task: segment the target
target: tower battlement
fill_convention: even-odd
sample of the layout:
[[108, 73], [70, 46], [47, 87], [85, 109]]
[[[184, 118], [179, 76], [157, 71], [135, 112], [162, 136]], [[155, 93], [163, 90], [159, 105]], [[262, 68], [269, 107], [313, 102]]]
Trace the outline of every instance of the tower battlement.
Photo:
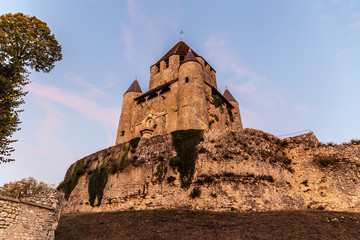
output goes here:
[[190, 48], [184, 41], [180, 40], [163, 57], [150, 67], [150, 72], [149, 91], [145, 93], [142, 92], [137, 80], [134, 81], [124, 95], [117, 135], [116, 144], [122, 143], [137, 137], [148, 137], [154, 135], [159, 135], [169, 133], [177, 130], [192, 129], [206, 129], [237, 130], [242, 129], [242, 125], [239, 107], [238, 103], [227, 89], [222, 95], [217, 89], [216, 73], [214, 69], [208, 64], [206, 60]]

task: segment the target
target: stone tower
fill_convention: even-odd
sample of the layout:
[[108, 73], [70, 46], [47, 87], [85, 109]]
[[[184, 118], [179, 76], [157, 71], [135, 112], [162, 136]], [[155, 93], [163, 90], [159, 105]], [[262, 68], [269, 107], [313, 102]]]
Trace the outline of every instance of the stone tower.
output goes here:
[[209, 129], [240, 130], [242, 127], [239, 105], [228, 89], [225, 90], [224, 95], [217, 90], [216, 73], [206, 60], [190, 48], [182, 39], [173, 47], [157, 62], [150, 69], [150, 77], [149, 90], [143, 94], [140, 87], [136, 79], [132, 84], [124, 95], [122, 109], [119, 122], [116, 143], [119, 144], [130, 140], [136, 137], [149, 137], [153, 135], [159, 135], [182, 129]]

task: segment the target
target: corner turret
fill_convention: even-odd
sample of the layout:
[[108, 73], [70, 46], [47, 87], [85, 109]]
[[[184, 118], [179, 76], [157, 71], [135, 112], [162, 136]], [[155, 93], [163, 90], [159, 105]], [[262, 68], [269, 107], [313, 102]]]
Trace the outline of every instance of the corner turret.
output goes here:
[[137, 78], [135, 78], [135, 79], [123, 96], [123, 103], [119, 122], [116, 143], [117, 144], [131, 140], [136, 133], [133, 133], [134, 125], [133, 115], [136, 114], [134, 98], [135, 98], [142, 94], [142, 91], [139, 84], [137, 80]]
[[227, 88], [226, 89], [223, 95], [231, 104], [234, 108], [230, 110], [232, 113], [232, 118], [233, 122], [231, 126], [232, 130], [238, 130], [243, 129], [243, 127], [240, 112], [239, 105], [238, 103]]

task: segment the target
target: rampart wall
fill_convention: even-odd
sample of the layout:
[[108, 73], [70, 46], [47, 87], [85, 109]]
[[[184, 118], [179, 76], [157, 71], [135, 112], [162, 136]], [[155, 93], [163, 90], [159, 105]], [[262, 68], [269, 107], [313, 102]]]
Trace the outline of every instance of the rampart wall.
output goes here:
[[[193, 167], [191, 162], [181, 162], [178, 158], [191, 159], [194, 153], [189, 146], [196, 142], [179, 146], [172, 134], [157, 136], [147, 139], [141, 139], [137, 147], [132, 147], [127, 143], [108, 148], [86, 157], [70, 167], [65, 180], [68, 184], [74, 176], [74, 169], [80, 173], [76, 187], [72, 190], [64, 204], [64, 213], [154, 209], [166, 208], [210, 210], [217, 211], [258, 211], [312, 209], [339, 211], [360, 211], [360, 181], [357, 176], [360, 157], [360, 146], [358, 142], [334, 146], [321, 144], [312, 133], [282, 140], [258, 130], [245, 129], [237, 132], [213, 130], [204, 131], [195, 150], [197, 157]], [[109, 174], [101, 180], [105, 185], [98, 198], [91, 203], [89, 192], [96, 172], [100, 173], [103, 171]], [[185, 131], [180, 131], [181, 142], [191, 141], [192, 135]], [[83, 170], [79, 170], [80, 162], [82, 162]], [[116, 168], [116, 162], [122, 166]]]

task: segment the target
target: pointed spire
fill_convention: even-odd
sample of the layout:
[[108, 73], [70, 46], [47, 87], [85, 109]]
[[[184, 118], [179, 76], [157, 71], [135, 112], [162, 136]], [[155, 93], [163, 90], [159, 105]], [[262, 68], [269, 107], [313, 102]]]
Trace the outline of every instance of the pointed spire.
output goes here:
[[223, 95], [228, 101], [233, 101], [237, 102], [230, 92], [227, 88], [226, 86], [226, 89]]
[[137, 76], [129, 88], [125, 93], [125, 94], [129, 92], [138, 92], [142, 93], [142, 91], [137, 80]]
[[188, 51], [188, 52], [185, 57], [183, 61], [183, 63], [190, 61], [194, 61], [198, 62], [192, 50], [191, 49], [190, 47]]

